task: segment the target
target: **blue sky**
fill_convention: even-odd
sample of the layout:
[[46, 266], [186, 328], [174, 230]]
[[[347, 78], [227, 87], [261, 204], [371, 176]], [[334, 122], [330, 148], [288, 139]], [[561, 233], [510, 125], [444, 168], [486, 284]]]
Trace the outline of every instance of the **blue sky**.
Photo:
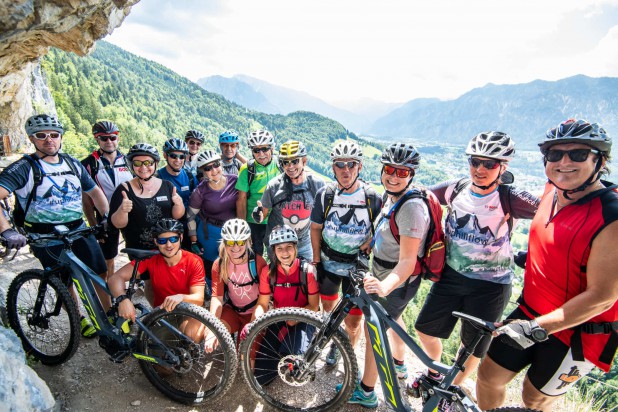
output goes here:
[[471, 89], [488, 83], [503, 84], [525, 83], [536, 79], [555, 80], [577, 74], [618, 77], [618, 0], [538, 0], [439, 0], [418, 2], [411, 0], [264, 0], [186, 1], [142, 0], [114, 33], [104, 39], [131, 52], [162, 64], [194, 81], [205, 76], [245, 74], [276, 84], [307, 92], [330, 102], [352, 101], [366, 98], [390, 102], [402, 102], [421, 97], [455, 98]]

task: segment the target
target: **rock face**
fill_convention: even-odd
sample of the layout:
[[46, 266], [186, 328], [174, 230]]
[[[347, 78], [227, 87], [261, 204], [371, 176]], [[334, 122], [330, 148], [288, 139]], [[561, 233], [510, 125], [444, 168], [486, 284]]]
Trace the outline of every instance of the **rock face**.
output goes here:
[[110, 33], [120, 25], [131, 9], [139, 0], [0, 0], [0, 80], [0, 135], [10, 135], [13, 150], [27, 142], [23, 125], [27, 117], [37, 112], [45, 112], [55, 113], [54, 105], [42, 80], [38, 61], [52, 46], [84, 56], [90, 51], [97, 40]]

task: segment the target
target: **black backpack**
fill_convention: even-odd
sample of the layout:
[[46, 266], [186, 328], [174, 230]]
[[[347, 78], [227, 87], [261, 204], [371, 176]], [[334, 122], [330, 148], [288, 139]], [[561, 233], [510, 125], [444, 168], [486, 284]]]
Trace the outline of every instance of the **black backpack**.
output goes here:
[[270, 286], [271, 292], [274, 296], [275, 287], [297, 287], [297, 291], [294, 299], [298, 301], [299, 291], [303, 290], [302, 291], [308, 300], [308, 273], [309, 269], [308, 267], [309, 263], [303, 258], [299, 256], [300, 264], [300, 282], [286, 283], [276, 283], [276, 279], [270, 279]]
[[[377, 200], [380, 196], [372, 189], [363, 184], [363, 189], [365, 196], [365, 206], [361, 205], [337, 205], [335, 206], [351, 209], [367, 209], [369, 216], [372, 235], [375, 235], [375, 231], [373, 223], [381, 208], [381, 204]], [[336, 184], [328, 184], [325, 190], [323, 210], [323, 220], [326, 220], [329, 211], [333, 204], [334, 198], [335, 196]]]
[[[242, 284], [238, 284], [230, 279], [227, 281], [231, 282], [236, 287], [242, 287], [251, 285], [259, 283], [259, 274], [257, 270], [256, 260], [254, 251], [249, 250], [248, 268], [251, 275], [251, 280], [248, 282]], [[236, 312], [240, 313], [244, 312], [254, 306], [257, 302], [257, 298], [253, 301], [243, 307], [239, 307], [235, 306], [229, 298], [228, 287], [229, 286], [225, 285], [223, 302], [229, 304]]]
[[[251, 158], [247, 163], [248, 182], [247, 186], [250, 190], [251, 183], [254, 181], [256, 173], [255, 159]], [[276, 162], [276, 164], [278, 165], [278, 161], [277, 157], [273, 155], [271, 162]], [[283, 172], [283, 171], [280, 166], [278, 166], [279, 172]]]
[[76, 165], [73, 160], [68, 154], [62, 153], [58, 153], [58, 156], [69, 166], [70, 170], [61, 172], [47, 173], [44, 172], [38, 162], [39, 158], [35, 155], [25, 155], [22, 157], [30, 163], [33, 174], [33, 187], [26, 202], [25, 208], [22, 208], [20, 202], [15, 198], [15, 206], [13, 212], [13, 219], [17, 227], [22, 228], [27, 225], [25, 219], [31, 203], [35, 196], [38, 188], [41, 184], [44, 177], [49, 177], [67, 175], [80, 176]]

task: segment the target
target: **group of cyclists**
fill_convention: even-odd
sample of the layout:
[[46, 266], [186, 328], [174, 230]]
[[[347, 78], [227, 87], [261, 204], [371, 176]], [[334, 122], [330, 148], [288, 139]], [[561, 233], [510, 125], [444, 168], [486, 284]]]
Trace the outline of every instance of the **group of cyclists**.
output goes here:
[[[354, 140], [337, 141], [331, 151], [333, 182], [327, 183], [307, 169], [307, 149], [301, 141], [286, 141], [276, 150], [275, 137], [266, 130], [252, 131], [246, 139], [253, 158], [241, 156], [239, 134], [227, 130], [219, 136], [219, 150], [203, 150], [204, 133], [188, 130], [184, 139], [170, 138], [163, 146], [164, 167], [158, 149], [147, 143], [136, 144], [124, 155], [118, 149], [120, 130], [110, 121], [98, 121], [92, 129], [99, 148], [81, 162], [61, 152], [63, 127], [55, 117], [35, 114], [24, 126], [35, 151], [12, 164], [0, 174], [0, 200], [15, 192], [17, 209], [22, 210], [26, 232], [49, 233], [58, 223], [74, 228], [84, 225], [83, 214], [91, 225], [101, 223], [108, 229], [102, 240], [86, 237], [75, 244], [74, 253], [107, 282], [122, 317], [135, 320], [135, 308], [124, 293], [134, 262], [114, 271], [120, 232], [128, 248], [155, 249], [161, 253], [140, 263], [139, 271], [151, 303], [171, 311], [181, 301], [204, 305], [210, 296], [210, 311], [221, 320], [229, 332], [242, 339], [250, 323], [271, 308], [294, 307], [331, 312], [342, 294], [350, 288], [349, 272], [354, 269], [360, 252], [373, 255], [372, 274], [364, 279], [366, 293], [376, 294], [387, 313], [403, 326], [402, 313], [419, 288], [418, 261], [424, 257], [432, 216], [426, 202], [410, 193], [422, 189], [412, 182], [420, 169], [421, 153], [410, 143], [392, 143], [381, 153], [383, 197], [359, 177], [363, 168], [363, 150]], [[541, 198], [502, 182], [509, 163], [515, 157], [515, 143], [509, 135], [495, 130], [473, 136], [465, 151], [470, 175], [426, 187], [445, 207], [446, 264], [440, 280], [433, 284], [414, 325], [421, 344], [431, 358], [440, 361], [443, 341], [451, 335], [457, 320], [450, 313], [457, 310], [495, 323], [498, 327], [495, 338], [485, 337], [477, 347], [455, 382], [460, 385], [478, 368], [476, 392], [481, 409], [492, 409], [504, 403], [506, 384], [528, 365], [521, 396], [526, 407], [544, 410], [596, 366], [609, 372], [618, 344], [618, 261], [610, 246], [618, 234], [618, 193], [615, 185], [600, 179], [607, 173], [612, 140], [600, 125], [570, 118], [549, 130], [540, 145], [548, 181]], [[512, 291], [514, 261], [511, 237], [517, 219], [532, 219], [523, 290], [517, 309], [501, 321]], [[364, 368], [349, 402], [373, 409], [379, 405], [374, 388], [379, 374], [368, 338]], [[409, 377], [403, 342], [396, 334], [389, 334], [397, 376], [402, 381]], [[11, 249], [25, 246], [27, 239], [0, 214], [0, 234]], [[362, 311], [352, 309], [344, 323], [353, 346], [362, 335]], [[275, 378], [277, 365], [268, 358], [255, 355], [260, 384]], [[62, 246], [31, 249], [44, 267], [52, 265]], [[285, 333], [298, 335], [299, 350], [313, 334], [305, 325], [288, 325]], [[464, 348], [476, 333], [464, 325], [459, 339]], [[82, 335], [94, 336], [96, 332], [86, 316], [82, 318]], [[326, 364], [336, 365], [339, 354], [333, 344], [326, 355]], [[443, 376], [430, 369], [422, 373], [439, 383]], [[204, 339], [206, 352], [214, 349], [214, 339]], [[101, 293], [102, 303], [109, 310], [112, 302]], [[262, 343], [276, 349], [273, 342]], [[449, 410], [447, 402], [439, 409]]]

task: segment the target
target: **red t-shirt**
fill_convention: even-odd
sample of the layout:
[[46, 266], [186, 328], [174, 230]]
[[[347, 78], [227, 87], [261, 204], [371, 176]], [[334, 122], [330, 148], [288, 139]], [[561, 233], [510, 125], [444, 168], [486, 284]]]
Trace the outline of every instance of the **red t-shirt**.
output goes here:
[[[305, 307], [308, 303], [308, 299], [299, 287], [294, 286], [290, 287], [279, 286], [275, 288], [273, 296], [273, 304], [274, 308], [289, 307]], [[277, 283], [300, 283], [300, 260], [297, 258], [290, 269], [288, 276], [279, 265], [277, 269]], [[271, 295], [270, 281], [269, 276], [269, 267], [264, 267], [260, 274], [260, 280], [259, 291], [260, 295]], [[308, 294], [313, 295], [319, 293], [319, 286], [317, 282], [313, 265], [308, 264], [309, 269], [307, 274]], [[298, 300], [295, 299], [297, 295], [298, 290]]]
[[[179, 262], [175, 265], [171, 267], [166, 263], [163, 256], [159, 254], [140, 262], [138, 270], [140, 274], [148, 270], [154, 294], [153, 306], [159, 306], [164, 300], [168, 296], [179, 294], [189, 294], [191, 286], [200, 286], [205, 285], [205, 273], [202, 259], [198, 256], [192, 253], [185, 251], [181, 251], [182, 256]], [[130, 262], [135, 266], [135, 261]]]

